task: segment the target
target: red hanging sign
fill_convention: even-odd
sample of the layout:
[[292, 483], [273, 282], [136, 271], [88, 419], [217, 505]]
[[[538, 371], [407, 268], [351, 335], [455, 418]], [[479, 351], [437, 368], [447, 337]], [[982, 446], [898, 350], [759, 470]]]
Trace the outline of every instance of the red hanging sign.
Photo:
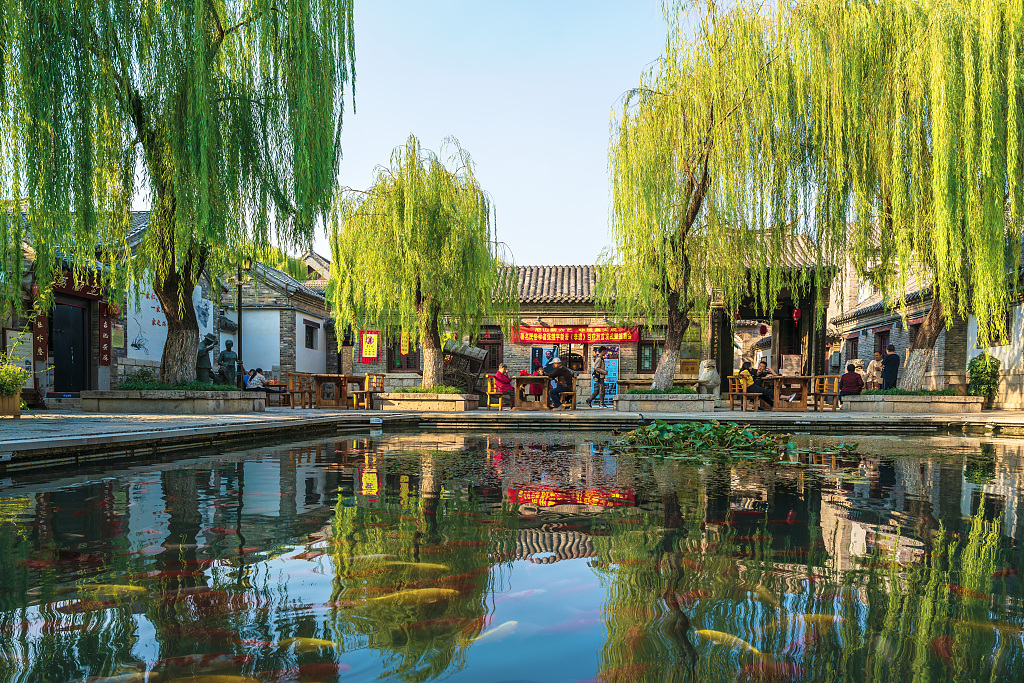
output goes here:
[[635, 342], [639, 341], [639, 327], [604, 327], [564, 326], [562, 327], [520, 327], [518, 331], [513, 330], [512, 339], [513, 343], [612, 343]]
[[362, 331], [360, 334], [359, 357], [359, 362], [375, 364], [379, 361], [380, 353], [380, 331]]

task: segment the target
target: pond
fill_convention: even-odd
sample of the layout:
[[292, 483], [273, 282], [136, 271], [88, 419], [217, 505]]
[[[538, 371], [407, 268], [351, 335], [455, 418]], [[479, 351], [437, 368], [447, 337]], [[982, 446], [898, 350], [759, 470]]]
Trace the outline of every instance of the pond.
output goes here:
[[951, 438], [862, 437], [844, 449], [837, 440], [797, 436], [797, 448], [770, 462], [678, 459], [612, 447], [612, 434], [461, 435], [432, 433], [365, 436], [215, 453], [115, 468], [62, 471], [0, 482], [0, 683], [138, 682], [263, 683], [358, 681], [884, 681], [1004, 681], [1024, 678], [1024, 593], [1020, 571], [1024, 530], [1024, 441]]

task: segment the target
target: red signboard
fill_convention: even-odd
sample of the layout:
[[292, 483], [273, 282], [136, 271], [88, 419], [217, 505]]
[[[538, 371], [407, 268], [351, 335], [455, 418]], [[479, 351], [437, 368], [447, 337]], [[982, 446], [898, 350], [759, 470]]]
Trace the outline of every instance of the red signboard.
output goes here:
[[67, 271], [63, 271], [62, 275], [55, 279], [53, 287], [54, 292], [80, 297], [93, 300], [99, 300], [105, 297], [99, 284], [99, 280], [95, 275], [90, 273], [85, 280], [76, 283], [71, 273]]
[[587, 505], [605, 507], [616, 507], [624, 505], [633, 505], [635, 501], [634, 492], [627, 490], [618, 489], [602, 490], [582, 490], [564, 491], [548, 490], [508, 489], [510, 502], [514, 504], [530, 503], [542, 507], [548, 507], [564, 504]]
[[516, 343], [611, 343], [634, 342], [639, 341], [639, 327], [597, 327], [575, 326], [551, 327], [527, 327], [523, 326], [517, 331], [513, 330], [512, 341]]
[[111, 363], [111, 327], [109, 310], [106, 303], [99, 304], [99, 330], [100, 334], [99, 351], [99, 366], [109, 366]]

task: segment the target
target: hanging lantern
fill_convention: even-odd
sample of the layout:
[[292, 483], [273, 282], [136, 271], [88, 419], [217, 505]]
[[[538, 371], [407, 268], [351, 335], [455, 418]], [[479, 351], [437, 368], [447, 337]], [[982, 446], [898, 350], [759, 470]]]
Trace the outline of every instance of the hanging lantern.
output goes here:
[[799, 322], [800, 319], [802, 314], [800, 308], [794, 308], [792, 315], [792, 317], [795, 322]]
[[739, 311], [738, 310], [734, 312], [734, 319], [736, 320], [740, 320], [741, 318]]
[[762, 324], [759, 328], [759, 334], [762, 336], [766, 335], [768, 330], [767, 326]]

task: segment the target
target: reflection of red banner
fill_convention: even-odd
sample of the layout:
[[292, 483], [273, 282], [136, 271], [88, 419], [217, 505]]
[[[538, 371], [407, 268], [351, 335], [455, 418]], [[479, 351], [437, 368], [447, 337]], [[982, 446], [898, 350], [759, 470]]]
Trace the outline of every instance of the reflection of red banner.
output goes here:
[[547, 507], [563, 504], [573, 504], [606, 507], [617, 507], [623, 505], [633, 505], [635, 501], [634, 492], [627, 490], [615, 489], [599, 491], [592, 490], [563, 491], [508, 489], [510, 501], [515, 504], [531, 503], [543, 507]]
[[546, 343], [568, 342], [579, 343], [596, 343], [605, 342], [614, 343], [639, 341], [639, 327], [622, 328], [618, 327], [599, 327], [565, 326], [563, 327], [520, 327], [518, 331], [513, 330], [512, 341], [516, 343], [533, 343], [537, 342]]

